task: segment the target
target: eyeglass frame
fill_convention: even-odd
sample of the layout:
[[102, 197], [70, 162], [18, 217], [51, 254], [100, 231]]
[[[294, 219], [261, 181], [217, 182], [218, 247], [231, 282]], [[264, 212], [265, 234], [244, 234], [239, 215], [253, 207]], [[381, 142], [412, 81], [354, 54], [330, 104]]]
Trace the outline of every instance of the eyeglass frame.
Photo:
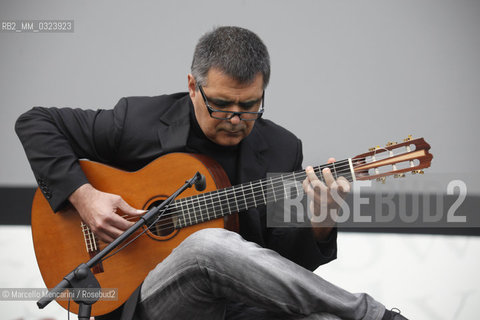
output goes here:
[[[247, 121], [253, 121], [257, 120], [261, 118], [264, 112], [264, 102], [265, 90], [263, 90], [261, 101], [261, 105], [259, 111], [255, 112], [245, 111], [234, 112], [236, 111], [228, 111], [216, 109], [210, 106], [208, 102], [208, 98], [204, 92], [202, 86], [198, 84], [198, 87], [200, 91], [208, 111], [211, 118], [212, 118], [220, 120], [231, 120], [233, 117], [238, 116], [240, 120]], [[226, 117], [222, 118], [213, 116], [213, 112], [228, 113], [232, 113], [231, 117]], [[242, 114], [256, 114], [258, 118], [250, 119], [244, 119], [242, 118]]]

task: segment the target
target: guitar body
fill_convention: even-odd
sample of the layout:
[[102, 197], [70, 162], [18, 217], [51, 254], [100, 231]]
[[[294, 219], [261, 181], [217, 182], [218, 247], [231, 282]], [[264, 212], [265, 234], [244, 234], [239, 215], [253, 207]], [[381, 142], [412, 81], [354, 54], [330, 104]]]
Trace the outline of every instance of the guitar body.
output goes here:
[[[206, 192], [229, 186], [228, 178], [223, 170], [217, 163], [205, 156], [180, 153], [172, 153], [159, 158], [137, 172], [127, 172], [94, 162], [80, 160], [81, 166], [91, 184], [99, 190], [120, 195], [127, 203], [136, 208], [146, 209], [165, 199], [198, 171], [206, 177]], [[102, 288], [118, 288], [118, 301], [97, 301], [92, 307], [92, 316], [102, 315], [115, 309], [125, 302], [131, 294], [142, 282], [149, 272], [189, 235], [200, 229], [218, 227], [238, 231], [238, 218], [236, 214], [175, 230], [167, 234], [155, 234], [149, 230], [124, 249], [110, 258], [102, 262], [100, 266], [93, 271]], [[52, 288], [67, 274], [80, 264], [87, 261], [106, 245], [98, 239], [93, 246], [92, 241], [84, 232], [81, 219], [75, 209], [71, 206], [54, 214], [41, 192], [38, 189], [34, 197], [32, 212], [32, 231], [35, 253], [39, 268], [47, 288]], [[194, 188], [189, 188], [179, 198], [187, 197], [200, 193]], [[71, 302], [70, 307], [72, 312], [78, 313], [78, 305]], [[58, 301], [66, 309], [68, 301]]]

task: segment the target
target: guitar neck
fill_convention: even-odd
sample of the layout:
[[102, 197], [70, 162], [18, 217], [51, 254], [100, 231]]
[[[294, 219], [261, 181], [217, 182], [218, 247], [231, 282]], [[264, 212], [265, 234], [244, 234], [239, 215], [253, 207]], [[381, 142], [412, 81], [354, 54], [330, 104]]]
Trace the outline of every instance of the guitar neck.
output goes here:
[[[299, 193], [303, 191], [301, 183], [306, 177], [305, 171], [297, 171], [291, 173], [276, 175], [267, 178], [221, 189], [177, 200], [172, 203], [168, 208], [168, 213], [175, 217], [175, 228], [182, 228], [225, 216], [231, 214], [282, 200], [287, 197], [291, 197], [295, 198]], [[355, 174], [351, 162], [351, 158], [333, 163], [321, 165], [313, 168], [315, 172], [321, 181], [325, 181], [321, 171], [325, 168], [329, 168], [335, 178], [342, 176], [351, 182], [355, 180]]]

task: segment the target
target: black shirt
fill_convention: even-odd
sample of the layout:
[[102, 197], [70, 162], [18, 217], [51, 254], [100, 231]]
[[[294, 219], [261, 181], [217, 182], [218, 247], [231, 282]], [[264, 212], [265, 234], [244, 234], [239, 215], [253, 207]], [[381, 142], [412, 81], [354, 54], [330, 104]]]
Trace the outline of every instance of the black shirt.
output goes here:
[[230, 181], [231, 185], [235, 185], [238, 184], [237, 177], [237, 166], [239, 145], [231, 146], [222, 146], [215, 143], [208, 139], [201, 129], [195, 117], [193, 106], [192, 105], [190, 112], [190, 124], [191, 122], [190, 130], [187, 141], [186, 150], [188, 152], [202, 154], [208, 156], [218, 162], [225, 171]]

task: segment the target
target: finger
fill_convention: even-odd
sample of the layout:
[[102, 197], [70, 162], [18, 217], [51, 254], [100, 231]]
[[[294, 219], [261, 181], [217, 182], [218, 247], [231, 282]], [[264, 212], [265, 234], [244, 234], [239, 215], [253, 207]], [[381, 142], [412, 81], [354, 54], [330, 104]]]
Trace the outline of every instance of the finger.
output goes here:
[[309, 166], [305, 168], [305, 170], [307, 178], [308, 179], [310, 183], [315, 184], [318, 182], [322, 183], [321, 182], [318, 177], [314, 171], [313, 167]]
[[119, 237], [124, 231], [125, 230], [121, 230], [112, 225], [107, 225], [100, 233], [99, 231], [99, 236], [101, 236], [101, 239], [106, 242], [111, 242], [115, 239]]
[[115, 239], [119, 237], [123, 232], [123, 231], [116, 228], [112, 226], [108, 226], [107, 229], [103, 230], [103, 236], [105, 237], [105, 241], [111, 242]]
[[134, 216], [138, 216], [143, 214], [147, 211], [146, 210], [142, 210], [136, 209], [130, 206], [127, 202], [122, 199], [124, 198], [120, 198], [120, 200], [118, 204], [117, 205], [118, 209], [119, 209], [124, 213], [128, 215]]
[[91, 227], [91, 230], [94, 231], [95, 235], [103, 241], [108, 243], [111, 242], [120, 235], [120, 234], [124, 232], [106, 222], [103, 222], [105, 223], [99, 225], [95, 228]]
[[102, 232], [103, 233], [97, 232], [96, 234], [103, 242], [110, 243], [114, 240], [114, 238], [107, 234]]
[[335, 158], [332, 157], [328, 159], [327, 162], [327, 163], [331, 164], [329, 163], [334, 163], [336, 161]]
[[328, 188], [319, 178], [315, 173], [312, 167], [307, 167], [306, 169], [307, 177], [308, 181], [309, 179], [309, 187], [308, 192], [309, 196], [310, 196], [317, 201], [321, 198], [321, 194], [325, 192], [328, 192]]
[[350, 186], [351, 186], [347, 179], [344, 177], [342, 176], [337, 179], [337, 181], [338, 187], [341, 193], [349, 193], [350, 191]]
[[312, 198], [314, 194], [314, 191], [310, 182], [308, 178], [307, 178], [303, 181], [302, 185], [305, 192], [308, 196]]
[[311, 201], [316, 203], [320, 203], [320, 199], [322, 198], [322, 194], [327, 194], [328, 192], [328, 187], [321, 181], [317, 178], [312, 182], [307, 178], [306, 178], [303, 183], [303, 187], [307, 195], [310, 199]]
[[305, 178], [302, 183], [303, 188], [305, 192], [308, 192], [309, 186], [310, 188], [310, 184], [308, 178]]
[[134, 224], [134, 222], [126, 220], [126, 219], [116, 214], [112, 214], [109, 220], [109, 224], [114, 227], [118, 229], [123, 232], [124, 231]]
[[330, 169], [328, 168], [324, 168], [322, 171], [323, 176], [326, 184], [328, 188], [331, 188], [335, 181], [335, 180], [332, 174]]

